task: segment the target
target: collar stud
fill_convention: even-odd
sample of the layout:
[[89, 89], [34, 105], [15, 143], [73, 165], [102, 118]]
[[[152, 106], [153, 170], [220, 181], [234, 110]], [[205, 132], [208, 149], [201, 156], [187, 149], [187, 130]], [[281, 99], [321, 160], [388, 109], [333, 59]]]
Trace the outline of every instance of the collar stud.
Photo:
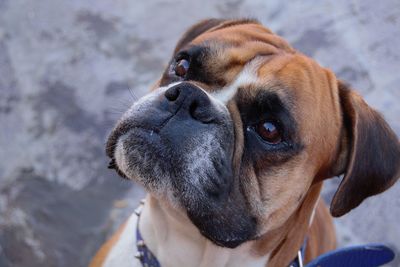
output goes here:
[[135, 209], [134, 212], [138, 217], [141, 213], [141, 207], [139, 207]]
[[140, 260], [142, 260], [144, 256], [144, 253], [142, 252], [138, 252], [133, 256], [136, 258]]

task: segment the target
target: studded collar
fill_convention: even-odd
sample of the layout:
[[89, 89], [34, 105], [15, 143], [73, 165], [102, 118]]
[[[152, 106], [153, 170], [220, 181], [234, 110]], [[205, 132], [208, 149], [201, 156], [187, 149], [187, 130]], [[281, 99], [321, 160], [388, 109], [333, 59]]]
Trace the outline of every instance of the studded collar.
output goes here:
[[144, 241], [140, 231], [139, 228], [140, 215], [143, 207], [144, 201], [145, 200], [141, 200], [140, 205], [135, 211], [135, 213], [138, 217], [136, 227], [136, 246], [137, 252], [135, 256], [141, 263], [143, 267], [161, 267], [160, 263], [151, 251], [146, 245]]

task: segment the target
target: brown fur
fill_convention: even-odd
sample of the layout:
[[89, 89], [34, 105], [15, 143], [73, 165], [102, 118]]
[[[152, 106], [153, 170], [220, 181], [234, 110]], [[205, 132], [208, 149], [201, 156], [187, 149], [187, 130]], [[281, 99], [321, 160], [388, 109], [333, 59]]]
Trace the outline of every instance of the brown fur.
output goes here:
[[[205, 58], [203, 63], [211, 82], [192, 81], [211, 93], [232, 83], [247, 63], [258, 56], [263, 60], [256, 72], [258, 79], [252, 84], [238, 90], [239, 97], [233, 98], [227, 105], [235, 124], [235, 152], [233, 156], [233, 165], [237, 167], [236, 172], [241, 178], [240, 185], [248, 206], [260, 221], [259, 238], [254, 244], [254, 251], [259, 255], [271, 253], [268, 265], [276, 267], [285, 266], [294, 258], [305, 237], [308, 237], [306, 258], [307, 262], [319, 255], [334, 248], [336, 244], [332, 219], [322, 200], [318, 200], [323, 180], [342, 173], [346, 174], [333, 200], [331, 207], [331, 213], [336, 216], [342, 215], [358, 205], [367, 197], [384, 191], [397, 180], [400, 170], [400, 146], [396, 136], [380, 116], [373, 110], [356, 94], [341, 83], [330, 70], [320, 67], [316, 62], [296, 51], [283, 39], [253, 20], [206, 20], [195, 25], [186, 33], [178, 43], [175, 53], [194, 45], [205, 45], [212, 51], [212, 56]], [[240, 101], [250, 101], [255, 99], [260, 90], [276, 93], [295, 117], [297, 124], [297, 137], [304, 147], [303, 151], [283, 164], [274, 166], [268, 160], [252, 163], [242, 162], [244, 146], [243, 127], [239, 109]], [[98, 252], [100, 260], [115, 240]], [[308, 222], [316, 206], [314, 219], [310, 227]], [[159, 84], [164, 84], [167, 78], [165, 73]]]
[[320, 255], [334, 249], [336, 246], [336, 240], [333, 222], [330, 218], [329, 210], [321, 198], [317, 205], [315, 212], [314, 219], [311, 226], [308, 231], [307, 238], [308, 236], [307, 244], [307, 248], [305, 258], [305, 262], [308, 262]]
[[344, 113], [345, 126], [348, 133], [348, 146], [344, 153], [348, 153], [348, 158], [346, 166], [346, 174], [341, 183], [332, 201], [331, 208], [332, 215], [336, 216], [341, 216], [358, 206], [366, 197], [378, 194], [386, 190], [394, 184], [400, 175], [400, 144], [396, 135], [384, 120], [379, 113], [369, 107], [359, 95], [340, 82], [339, 87], [342, 106]]
[[[333, 224], [329, 220], [330, 216], [323, 218], [323, 213], [326, 208], [322, 200], [318, 200], [322, 184], [321, 182], [312, 186], [299, 207], [283, 225], [261, 237], [255, 244], [255, 250], [261, 255], [273, 251], [267, 266], [287, 266], [295, 258], [299, 249], [302, 245], [306, 237], [308, 238], [306, 262], [317, 256], [322, 252], [335, 249], [335, 240]], [[309, 228], [310, 218], [314, 208], [317, 206], [314, 220]], [[320, 235], [320, 229], [327, 231], [324, 235]], [[319, 246], [314, 246], [315, 242]], [[328, 224], [326, 222], [328, 218]]]

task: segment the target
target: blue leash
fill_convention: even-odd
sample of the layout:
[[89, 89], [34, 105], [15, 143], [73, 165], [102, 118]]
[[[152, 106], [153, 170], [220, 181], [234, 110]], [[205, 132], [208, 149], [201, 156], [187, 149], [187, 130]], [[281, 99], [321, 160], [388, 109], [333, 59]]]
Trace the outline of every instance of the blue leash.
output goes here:
[[395, 255], [393, 251], [385, 245], [381, 244], [368, 244], [366, 245], [355, 246], [338, 249], [321, 255], [310, 262], [304, 267], [376, 267], [388, 263], [394, 259]]

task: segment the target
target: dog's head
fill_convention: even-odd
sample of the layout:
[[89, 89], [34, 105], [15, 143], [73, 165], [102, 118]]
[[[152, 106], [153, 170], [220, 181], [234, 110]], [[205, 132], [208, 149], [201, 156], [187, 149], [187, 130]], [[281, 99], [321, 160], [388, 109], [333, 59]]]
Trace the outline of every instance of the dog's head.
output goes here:
[[124, 114], [111, 134], [107, 144], [107, 154], [112, 160], [112, 164], [122, 176], [138, 181], [154, 196], [164, 199], [186, 214], [203, 235], [219, 245], [234, 247], [245, 241], [254, 239], [284, 223], [299, 206], [312, 184], [333, 176], [345, 174], [331, 204], [331, 213], [335, 216], [341, 216], [359, 205], [365, 198], [380, 193], [393, 185], [399, 175], [400, 159], [400, 148], [398, 139], [380, 115], [366, 104], [359, 95], [337, 80], [333, 73], [290, 47], [287, 42], [255, 21], [249, 20], [206, 20], [193, 26], [179, 41], [169, 64], [161, 78], [151, 92], [139, 100]]

